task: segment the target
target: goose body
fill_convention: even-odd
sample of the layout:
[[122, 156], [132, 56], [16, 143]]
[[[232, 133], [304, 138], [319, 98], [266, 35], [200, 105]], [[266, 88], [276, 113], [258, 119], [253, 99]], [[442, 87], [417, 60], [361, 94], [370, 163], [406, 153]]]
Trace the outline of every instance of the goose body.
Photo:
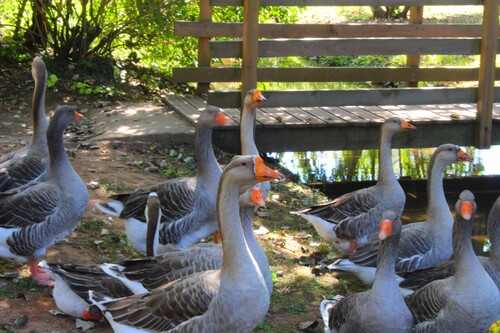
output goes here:
[[[489, 214], [487, 224], [489, 240], [490, 240], [490, 256], [486, 257], [482, 256], [477, 256], [478, 259], [481, 265], [492, 279], [500, 291], [500, 196], [495, 202]], [[409, 273], [401, 284], [403, 288], [418, 289], [433, 281], [443, 279], [451, 276], [455, 274], [455, 259], [452, 258], [436, 266], [415, 271]]]
[[207, 106], [198, 120], [195, 136], [195, 153], [197, 164], [197, 175], [193, 177], [185, 177], [173, 179], [145, 188], [140, 188], [132, 193], [115, 195], [110, 197], [118, 201], [105, 203], [99, 203], [95, 206], [105, 213], [125, 219], [125, 229], [127, 237], [134, 247], [141, 252], [146, 253], [146, 235], [147, 231], [146, 220], [144, 213], [148, 196], [152, 192], [156, 192], [160, 201], [162, 213], [162, 223], [160, 227], [159, 242], [164, 245], [168, 245], [180, 248], [188, 246], [211, 234], [217, 230], [215, 215], [215, 196], [221, 171], [214, 154], [211, 144], [212, 128], [218, 125], [227, 125], [231, 120], [219, 108], [212, 106]]
[[35, 85], [32, 102], [33, 136], [31, 143], [19, 150], [10, 152], [0, 157], [0, 193], [8, 190], [25, 184], [46, 180], [48, 175], [49, 158], [46, 134], [48, 123], [46, 118], [44, 101], [46, 86], [47, 74], [44, 62], [39, 57], [35, 57], [32, 63], [32, 75], [35, 81]]
[[[222, 261], [222, 247], [218, 244], [207, 244], [199, 243], [183, 249], [174, 249], [156, 256], [127, 260], [114, 264], [107, 263], [97, 266], [91, 266], [72, 264], [66, 264], [44, 263], [44, 267], [49, 275], [55, 282], [53, 297], [58, 308], [69, 315], [86, 319], [100, 319], [100, 317], [91, 315], [88, 310], [90, 303], [87, 290], [93, 290], [109, 297], [116, 298], [145, 293], [173, 281], [190, 275], [197, 272], [220, 269]], [[244, 233], [250, 250], [260, 267], [270, 294], [272, 293], [273, 284], [268, 262], [265, 253], [253, 235], [252, 224], [253, 208], [264, 204], [262, 196], [259, 189], [257, 194], [249, 192], [240, 195], [240, 216]], [[148, 234], [150, 222], [158, 223], [158, 217], [161, 213], [156, 201], [157, 197], [153, 192], [148, 199], [146, 216], [148, 221]], [[148, 246], [152, 245], [148, 239]]]
[[248, 248], [238, 214], [238, 199], [242, 186], [253, 186], [258, 181], [265, 181], [282, 178], [279, 174], [264, 166], [261, 158], [257, 156], [236, 156], [224, 169], [220, 182], [217, 198], [217, 204], [219, 229], [222, 236], [223, 261], [220, 269], [196, 273], [163, 286], [148, 293], [115, 300], [90, 292], [91, 301], [100, 308], [116, 332], [249, 332], [257, 326], [267, 313], [270, 301], [269, 293], [260, 269]]
[[473, 218], [476, 207], [473, 194], [467, 190], [462, 192], [456, 206], [455, 224], [453, 230], [453, 254], [456, 259], [456, 267], [455, 274], [448, 278], [432, 282], [416, 291], [405, 300], [414, 317], [415, 328], [413, 332], [486, 332], [493, 322], [498, 318], [500, 311], [500, 293], [494, 282], [481, 265], [473, 250], [471, 240]]
[[395, 262], [402, 224], [398, 216], [392, 211], [385, 211], [383, 215], [379, 235], [380, 242], [379, 253], [380, 258], [377, 268], [376, 278], [371, 290], [348, 296], [330, 306], [328, 300], [323, 301], [321, 307], [325, 321], [326, 332], [387, 332], [410, 333], [413, 325], [413, 318], [399, 290], [395, 272]]
[[378, 178], [376, 185], [345, 194], [329, 202], [316, 205], [293, 213], [303, 217], [313, 225], [321, 237], [332, 243], [337, 250], [342, 253], [348, 253], [356, 247], [366, 243], [370, 234], [376, 230], [383, 212], [388, 209], [393, 209], [400, 215], [405, 205], [405, 195], [394, 173], [391, 158], [391, 143], [393, 135], [401, 130], [416, 129], [413, 125], [398, 117], [390, 117], [382, 124], [379, 148], [379, 160], [380, 164]]
[[[453, 219], [446, 200], [443, 187], [443, 173], [446, 166], [452, 163], [463, 161], [472, 161], [471, 157], [454, 144], [443, 144], [436, 149], [432, 155], [429, 167], [428, 184], [427, 188], [428, 194], [427, 220], [408, 224], [403, 226], [396, 264], [396, 272], [401, 273], [409, 272], [418, 269], [434, 266], [450, 258], [452, 254], [452, 237]], [[350, 254], [348, 259], [343, 259], [335, 265], [330, 266], [331, 269], [350, 271], [359, 276], [357, 272], [363, 272], [365, 282], [373, 282], [377, 255], [378, 241], [374, 241], [358, 248]]]
[[38, 260], [44, 256], [47, 248], [72, 232], [80, 220], [87, 206], [89, 198], [86, 186], [71, 165], [64, 149], [63, 140], [63, 133], [66, 126], [82, 116], [69, 106], [61, 106], [55, 112], [51, 119], [47, 132], [47, 137], [50, 159], [50, 173], [46, 182], [38, 182], [22, 186], [0, 194], [0, 256], [15, 259], [21, 262], [29, 262], [33, 278], [40, 283], [50, 283], [44, 273], [38, 270]]

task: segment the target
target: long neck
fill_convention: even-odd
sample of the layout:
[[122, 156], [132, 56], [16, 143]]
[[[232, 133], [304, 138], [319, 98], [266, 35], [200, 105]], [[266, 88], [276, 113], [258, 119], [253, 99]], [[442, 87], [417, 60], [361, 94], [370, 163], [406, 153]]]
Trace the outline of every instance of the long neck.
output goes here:
[[392, 131], [386, 131], [382, 130], [381, 132], [379, 148], [379, 176], [378, 183], [383, 183], [396, 181], [396, 180], [392, 164], [391, 151], [391, 143], [393, 135]]
[[32, 107], [33, 129], [34, 133], [33, 135], [32, 144], [46, 144], [47, 142], [46, 132], [48, 127], [48, 124], [45, 112], [45, 106], [44, 99], [45, 101], [46, 79], [46, 74], [45, 69], [36, 75], [34, 92], [32, 100]]
[[64, 175], [68, 173], [65, 171], [72, 167], [70, 162], [65, 151], [64, 144], [63, 134], [65, 126], [58, 126], [57, 120], [51, 122], [47, 131], [47, 137], [49, 154], [50, 164], [50, 174], [49, 178], [59, 180]]
[[244, 236], [245, 238], [251, 253], [256, 261], [263, 276], [268, 290], [270, 295], [271, 293], [272, 295], [273, 285], [272, 277], [269, 266], [269, 262], [265, 253], [265, 252], [255, 237], [253, 231], [253, 217], [254, 207], [240, 207], [240, 215]]
[[500, 265], [500, 199], [497, 199], [488, 217], [488, 236], [491, 244], [490, 249], [490, 258], [495, 261]]
[[212, 129], [208, 127], [200, 126], [196, 129], [195, 140], [195, 155], [197, 162], [197, 169], [198, 173], [197, 177], [200, 184], [206, 184], [216, 189], [220, 177], [221, 169], [217, 162], [212, 146]]
[[445, 197], [443, 186], [443, 176], [444, 168], [448, 164], [441, 159], [432, 158], [430, 162], [428, 179], [427, 184], [427, 190], [428, 198], [427, 203], [428, 219], [433, 221], [438, 224], [448, 224], [450, 232], [453, 224], [453, 219]]
[[251, 108], [245, 107], [242, 112], [241, 119], [240, 129], [241, 151], [241, 155], [258, 155], [258, 150], [255, 143], [254, 136], [255, 112], [255, 108]]
[[388, 288], [393, 288], [399, 292], [398, 285], [396, 279], [395, 267], [395, 263], [398, 251], [399, 241], [399, 237], [395, 235], [391, 235], [385, 240], [380, 243], [378, 253], [378, 258], [375, 279], [373, 286], [373, 290], [379, 290], [384, 293], [387, 292]]
[[217, 208], [219, 232], [221, 233], [222, 239], [223, 260], [221, 267], [221, 274], [230, 277], [237, 277], [245, 274], [245, 270], [249, 273], [255, 269], [242, 229], [241, 219], [238, 215], [239, 209], [239, 192], [240, 188], [234, 184], [227, 177], [221, 179], [218, 191], [217, 200]]
[[456, 262], [455, 264], [456, 270], [455, 276], [465, 276], [475, 272], [480, 264], [474, 252], [471, 240], [473, 221], [465, 221], [459, 216], [454, 224], [453, 231], [453, 252]]

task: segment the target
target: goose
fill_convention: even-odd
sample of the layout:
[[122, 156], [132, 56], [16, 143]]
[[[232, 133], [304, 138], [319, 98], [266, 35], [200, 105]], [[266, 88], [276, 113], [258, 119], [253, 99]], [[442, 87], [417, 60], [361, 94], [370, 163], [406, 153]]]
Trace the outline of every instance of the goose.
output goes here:
[[[481, 256], [477, 256], [478, 260], [489, 275], [493, 280], [499, 290], [500, 290], [500, 196], [495, 202], [489, 214], [487, 224], [489, 240], [490, 240], [490, 255], [487, 257]], [[455, 261], [453, 258], [436, 266], [420, 270], [410, 272], [400, 284], [401, 287], [415, 290], [435, 280], [443, 279], [453, 275], [455, 272]]]
[[395, 272], [395, 265], [402, 226], [399, 216], [393, 210], [388, 210], [383, 213], [378, 237], [380, 241], [378, 250], [380, 259], [377, 265], [375, 282], [370, 290], [345, 297], [340, 300], [336, 297], [337, 303], [329, 300], [323, 300], [320, 307], [325, 323], [325, 331], [332, 332], [386, 332], [411, 333], [413, 324], [413, 318], [399, 290]]
[[198, 119], [195, 135], [195, 155], [197, 163], [197, 175], [193, 177], [184, 177], [172, 179], [144, 188], [137, 189], [132, 193], [116, 195], [109, 197], [118, 201], [96, 204], [96, 208], [107, 214], [125, 219], [125, 231], [128, 239], [134, 248], [143, 253], [146, 253], [146, 218], [144, 214], [147, 198], [151, 192], [156, 192], [161, 203], [162, 215], [162, 222], [159, 239], [162, 244], [172, 244], [176, 247], [181, 248], [191, 245], [217, 230], [215, 219], [215, 195], [221, 171], [214, 154], [211, 144], [212, 128], [218, 125], [224, 126], [229, 124], [231, 120], [220, 108], [208, 105]]
[[264, 165], [262, 158], [254, 155], [234, 156], [221, 175], [217, 196], [217, 216], [220, 232], [222, 237], [223, 261], [220, 269], [196, 273], [163, 286], [148, 293], [114, 300], [89, 290], [90, 299], [103, 313], [115, 332], [250, 332], [262, 321], [268, 310], [270, 303], [270, 298], [261, 272], [247, 245], [238, 215], [238, 198], [243, 186], [252, 186], [259, 182], [283, 178], [279, 174]]
[[455, 207], [455, 223], [453, 229], [453, 254], [456, 260], [455, 265], [455, 274], [448, 278], [432, 282], [417, 290], [406, 298], [406, 302], [414, 317], [415, 332], [424, 332], [428, 333], [437, 332], [486, 332], [493, 322], [497, 319], [500, 312], [500, 294], [496, 285], [481, 265], [474, 252], [472, 245], [471, 238], [474, 216], [476, 205], [473, 194], [466, 189], [460, 195]]
[[35, 82], [35, 86], [32, 101], [33, 135], [31, 143], [19, 150], [10, 152], [0, 157], [0, 193], [16, 187], [41, 180], [42, 181], [47, 179], [48, 173], [49, 159], [46, 134], [48, 124], [45, 112], [45, 107], [44, 102], [46, 86], [47, 74], [44, 62], [41, 58], [35, 57], [32, 63], [32, 75]]
[[[259, 89], [250, 89], [246, 95], [243, 102], [243, 107], [241, 115], [240, 128], [241, 154], [244, 155], [260, 155], [255, 142], [254, 136], [255, 132], [256, 108], [263, 102], [267, 100]], [[264, 182], [256, 185], [256, 186], [261, 188], [264, 199], [268, 196], [270, 189], [270, 182]]]
[[[396, 270], [398, 274], [436, 265], [450, 258], [452, 254], [452, 237], [453, 219], [445, 195], [443, 187], [443, 177], [445, 167], [455, 162], [472, 161], [472, 157], [455, 145], [451, 144], [443, 144], [433, 152], [428, 169], [427, 194], [427, 217], [426, 221], [407, 224], [403, 227], [396, 265]], [[348, 259], [341, 259], [328, 267], [333, 270], [350, 271], [362, 279], [365, 284], [373, 283], [377, 258], [378, 241], [376, 240], [363, 246], [356, 248], [354, 252], [350, 254]]]
[[[43, 266], [46, 270], [48, 275], [55, 281], [54, 289], [52, 294], [57, 307], [63, 312], [71, 316], [88, 320], [102, 320], [102, 315], [88, 308], [91, 304], [87, 291], [92, 290], [116, 298], [146, 293], [167, 283], [192, 274], [198, 272], [220, 268], [222, 261], [222, 250], [220, 244], [212, 244], [202, 243], [193, 245], [184, 249], [176, 249], [156, 256], [122, 261], [116, 264], [106, 263], [98, 266], [94, 265], [60, 264], [43, 262]], [[240, 216], [244, 233], [250, 250], [255, 258], [263, 275], [270, 295], [272, 292], [273, 284], [268, 262], [265, 253], [256, 240], [252, 228], [253, 209], [264, 204], [260, 189], [254, 189], [250, 192], [246, 191], [240, 197]], [[150, 227], [158, 224], [161, 212], [157, 195], [153, 191], [148, 198], [146, 215], [148, 223], [148, 236], [150, 232]], [[151, 242], [154, 237], [149, 237], [148, 242], [149, 251], [153, 251]]]
[[399, 131], [416, 129], [417, 128], [399, 117], [390, 117], [382, 123], [379, 147], [379, 171], [376, 185], [345, 194], [329, 202], [315, 205], [293, 213], [302, 217], [312, 224], [320, 236], [331, 243], [340, 253], [344, 254], [354, 250], [355, 246], [360, 246], [368, 241], [368, 237], [377, 227], [383, 212], [388, 209], [393, 209], [400, 215], [405, 205], [405, 195], [394, 173], [391, 158], [391, 143], [393, 135]]
[[89, 196], [87, 188], [72, 166], [64, 150], [63, 134], [65, 127], [83, 116], [70, 106], [61, 106], [56, 109], [50, 121], [47, 131], [47, 138], [50, 162], [48, 181], [27, 184], [0, 194], [0, 256], [15, 259], [21, 262], [28, 262], [32, 277], [41, 285], [53, 284], [44, 271], [38, 267], [38, 259], [45, 256], [46, 248], [70, 234], [79, 222], [88, 204]]

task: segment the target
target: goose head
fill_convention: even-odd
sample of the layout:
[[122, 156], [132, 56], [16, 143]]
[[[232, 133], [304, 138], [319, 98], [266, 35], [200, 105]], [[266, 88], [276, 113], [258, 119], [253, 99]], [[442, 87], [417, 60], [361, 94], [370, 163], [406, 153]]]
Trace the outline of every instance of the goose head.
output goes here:
[[476, 205], [474, 195], [468, 190], [464, 190], [460, 195], [455, 207], [456, 214], [462, 218], [463, 220], [470, 221], [473, 217], [475, 213], [476, 209]]
[[461, 150], [459, 146], [451, 144], [444, 144], [439, 146], [434, 153], [436, 160], [439, 160], [445, 163], [442, 164], [449, 164], [460, 161], [473, 161], [472, 157], [466, 153], [462, 150]]
[[382, 241], [389, 237], [400, 234], [402, 229], [402, 223], [400, 218], [393, 210], [388, 210], [383, 213], [380, 225], [380, 228], [378, 236], [379, 240]]
[[244, 108], [251, 110], [254, 109], [263, 102], [267, 100], [262, 94], [260, 90], [258, 89], [253, 89], [249, 90], [245, 97], [243, 102]]
[[45, 66], [45, 65], [42, 59], [38, 57], [35, 57], [32, 62], [32, 76], [34, 80], [37, 80], [37, 78], [41, 78], [44, 80], [47, 76], [47, 72]]
[[51, 119], [51, 123], [58, 127], [63, 128], [70, 125], [75, 121], [84, 118], [84, 116], [78, 112], [77, 112], [75, 107], [67, 105], [62, 105], [57, 108], [54, 113]]
[[385, 132], [389, 132], [394, 133], [402, 131], [413, 130], [417, 127], [409, 123], [404, 119], [399, 117], [391, 117], [387, 119], [386, 119], [382, 126], [382, 131]]
[[226, 126], [231, 124], [232, 120], [219, 108], [215, 106], [209, 105], [201, 112], [198, 122], [198, 126], [213, 128], [217, 126]]
[[265, 165], [262, 158], [256, 155], [238, 155], [233, 157], [231, 161], [224, 169], [223, 174], [226, 174], [226, 177], [230, 175], [239, 186], [252, 186], [259, 182], [269, 181], [275, 179], [284, 179], [282, 175]]
[[245, 207], [263, 207], [265, 206], [265, 202], [261, 187], [254, 187], [247, 190], [246, 190], [241, 193], [239, 199], [240, 206]]

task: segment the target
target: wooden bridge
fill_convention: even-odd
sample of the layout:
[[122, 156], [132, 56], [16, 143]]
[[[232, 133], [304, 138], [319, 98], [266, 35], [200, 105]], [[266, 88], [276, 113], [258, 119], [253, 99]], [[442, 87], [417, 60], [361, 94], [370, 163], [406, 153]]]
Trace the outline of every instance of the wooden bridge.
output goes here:
[[[234, 118], [235, 126], [216, 130], [215, 143], [233, 151], [238, 151], [239, 140], [237, 129], [242, 95], [261, 82], [404, 82], [404, 88], [385, 88], [322, 90], [263, 91], [268, 100], [259, 111], [257, 117], [257, 145], [261, 151], [291, 151], [371, 148], [376, 146], [380, 124], [387, 116], [398, 115], [409, 119], [420, 128], [417, 132], [395, 136], [394, 147], [431, 147], [447, 142], [484, 148], [500, 143], [500, 88], [495, 87], [495, 80], [500, 80], [500, 71], [496, 66], [496, 56], [499, 52], [498, 41], [499, 30], [498, 17], [500, 0], [212, 0], [200, 0], [200, 22], [175, 22], [175, 33], [180, 36], [198, 37], [198, 68], [174, 68], [174, 80], [181, 82], [198, 82], [198, 95], [206, 96], [208, 103], [222, 107]], [[258, 23], [260, 6], [362, 6], [386, 6], [411, 5], [409, 23], [297, 24]], [[406, 67], [347, 67], [271, 68], [258, 66], [258, 58], [266, 57], [345, 55], [407, 55]], [[436, 5], [483, 6], [483, 19], [481, 24], [423, 24], [423, 7]], [[480, 61], [477, 67], [460, 66], [431, 68], [420, 67], [420, 55], [480, 55]], [[171, 96], [166, 101], [192, 122], [196, 119], [199, 108], [204, 107], [204, 99], [192, 96]], [[239, 6], [244, 5], [244, 22], [212, 22], [212, 10], [214, 6]], [[241, 82], [241, 91], [215, 91], [210, 89], [213, 82]], [[241, 66], [215, 67], [213, 59], [234, 58], [241, 59]], [[442, 87], [442, 82], [469, 82], [468, 87]], [[423, 85], [421, 81], [434, 82], [431, 86]]]

